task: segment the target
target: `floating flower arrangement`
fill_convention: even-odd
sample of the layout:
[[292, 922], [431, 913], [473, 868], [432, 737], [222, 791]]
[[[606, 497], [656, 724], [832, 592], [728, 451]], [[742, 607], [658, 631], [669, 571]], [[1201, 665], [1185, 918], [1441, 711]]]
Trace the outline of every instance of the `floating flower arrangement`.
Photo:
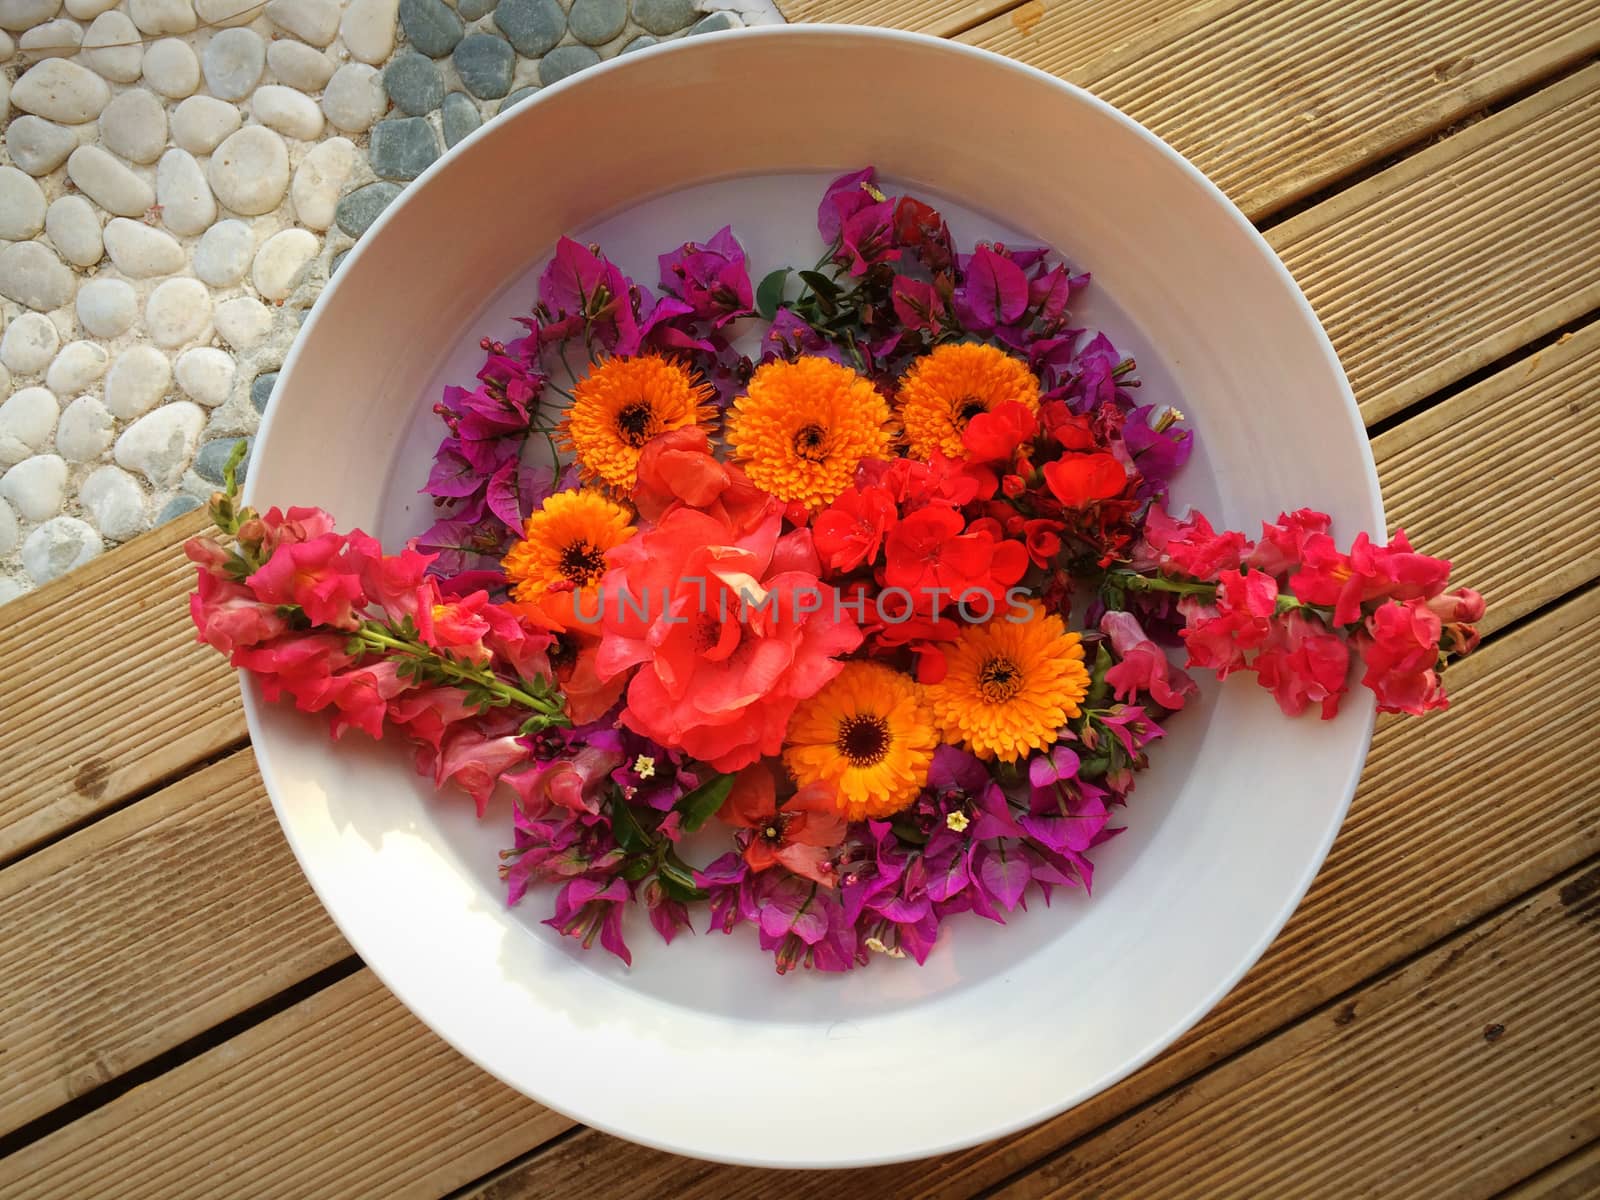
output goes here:
[[1449, 563], [1414, 552], [1404, 535], [1339, 544], [1324, 513], [1287, 511], [1253, 538], [1168, 509], [1168, 483], [1190, 455], [1193, 434], [1171, 404], [1142, 402], [1133, 360], [1071, 323], [1070, 306], [1090, 283], [1045, 250], [982, 243], [961, 254], [938, 211], [912, 197], [884, 195], [870, 168], [835, 180], [818, 209], [825, 254], [813, 269], [774, 271], [754, 286], [731, 228], [661, 256], [659, 295], [626, 276], [598, 248], [563, 239], [542, 278], [524, 338], [488, 341], [475, 388], [449, 387], [435, 409], [445, 433], [426, 485], [440, 519], [395, 555], [317, 509], [241, 508], [231, 467], [211, 510], [220, 534], [187, 543], [200, 574], [190, 607], [200, 638], [258, 681], [265, 697], [329, 716], [333, 733], [398, 734], [439, 789], [465, 792], [483, 815], [497, 790], [513, 800], [500, 872], [513, 905], [535, 884], [552, 885], [550, 927], [629, 960], [622, 914], [637, 903], [665, 941], [695, 926], [728, 933], [748, 923], [779, 969], [849, 970], [884, 956], [925, 960], [947, 919], [967, 911], [994, 922], [1059, 889], [1091, 889], [1094, 849], [1123, 830], [1114, 824], [1166, 723], [1197, 694], [1186, 668], [1253, 675], [1287, 714], [1332, 718], [1356, 674], [1385, 712], [1443, 709], [1442, 665], [1476, 646], [1484, 601], [1469, 589], [1446, 591]]

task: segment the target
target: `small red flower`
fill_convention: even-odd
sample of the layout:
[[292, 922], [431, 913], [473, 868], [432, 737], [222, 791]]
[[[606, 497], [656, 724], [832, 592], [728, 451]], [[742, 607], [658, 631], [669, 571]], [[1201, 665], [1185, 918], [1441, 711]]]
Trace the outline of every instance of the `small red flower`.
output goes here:
[[1152, 505], [1147, 518], [1144, 538], [1157, 553], [1163, 572], [1170, 574], [1182, 574], [1201, 581], [1214, 581], [1224, 572], [1238, 570], [1251, 547], [1242, 533], [1232, 531], [1216, 532], [1204, 514], [1196, 511], [1184, 520], [1175, 520], [1158, 505]]
[[846, 491], [812, 520], [812, 532], [817, 552], [822, 562], [832, 572], [848, 572], [876, 561], [886, 534], [898, 517], [893, 499], [885, 489], [877, 487], [855, 487]]
[[1122, 464], [1110, 452], [1099, 451], [1085, 454], [1070, 454], [1043, 466], [1043, 475], [1051, 492], [1065, 507], [1080, 509], [1100, 501], [1112, 499], [1121, 493], [1127, 482], [1127, 473]]
[[831, 785], [823, 783], [808, 787], [791, 796], [781, 807], [777, 804], [775, 779], [768, 763], [758, 762], [737, 772], [731, 791], [718, 815], [727, 823], [752, 831], [742, 856], [753, 871], [763, 871], [776, 864], [830, 887], [836, 882], [831, 860], [831, 850], [845, 838], [846, 823], [837, 806]]
[[1333, 621], [1344, 626], [1361, 620], [1363, 603], [1378, 599], [1408, 600], [1437, 597], [1448, 580], [1449, 562], [1415, 553], [1402, 530], [1398, 530], [1387, 546], [1374, 545], [1364, 532], [1357, 535], [1348, 555], [1340, 553], [1329, 534], [1311, 534], [1303, 540], [1301, 567], [1288, 581], [1296, 597], [1307, 603], [1334, 607]]
[[1028, 407], [1017, 401], [1008, 401], [990, 410], [973, 416], [961, 433], [961, 439], [971, 461], [989, 463], [1012, 461], [1019, 447], [1033, 438], [1038, 431], [1037, 417]]
[[1380, 605], [1366, 620], [1364, 631], [1355, 638], [1367, 670], [1361, 682], [1377, 695], [1379, 711], [1409, 713], [1417, 716], [1448, 705], [1437, 671], [1442, 625], [1438, 616], [1422, 598]]

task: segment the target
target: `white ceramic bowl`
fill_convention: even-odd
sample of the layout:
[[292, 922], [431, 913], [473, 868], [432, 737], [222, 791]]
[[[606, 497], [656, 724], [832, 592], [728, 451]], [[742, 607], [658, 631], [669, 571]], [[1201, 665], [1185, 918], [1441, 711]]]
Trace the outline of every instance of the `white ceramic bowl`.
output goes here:
[[[1100, 851], [1094, 897], [1063, 895], [1002, 930], [971, 918], [954, 920], [926, 968], [883, 960], [845, 976], [776, 976], [752, 938], [702, 934], [663, 948], [641, 921], [630, 927], [633, 970], [541, 927], [547, 898], [505, 908], [494, 853], [511, 839], [504, 810], [475, 822], [469, 802], [435, 796], [398, 746], [328, 742], [318, 722], [245, 696], [256, 752], [286, 834], [312, 883], [355, 949], [409, 1007], [460, 1051], [516, 1088], [577, 1119], [653, 1146], [712, 1159], [761, 1165], [858, 1165], [942, 1153], [1029, 1126], [1092, 1096], [1157, 1054], [1210, 1009], [1267, 947], [1309, 885], [1343, 818], [1370, 738], [1372, 703], [1353, 694], [1338, 721], [1287, 720], [1249, 679], [1234, 680], [1176, 719], [1127, 812], [1128, 833]], [[252, 502], [317, 504], [396, 543], [427, 521], [416, 494], [438, 426], [428, 412], [442, 383], [471, 376], [482, 332], [511, 333], [510, 317], [531, 304], [533, 274], [561, 233], [599, 234], [615, 258], [653, 282], [653, 253], [732, 221], [760, 271], [815, 255], [814, 208], [827, 175], [872, 162], [894, 182], [951, 201], [958, 237], [1022, 230], [1095, 272], [1090, 318], [1138, 357], [1151, 397], [1178, 401], [1198, 428], [1200, 449], [1178, 492], [1235, 528], [1305, 503], [1331, 511], [1341, 534], [1384, 529], [1378, 486], [1361, 421], [1332, 349], [1295, 284], [1248, 222], [1205, 178], [1156, 138], [1094, 97], [1039, 72], [961, 45], [891, 32], [810, 26], [695, 39], [618, 59], [549, 89], [461, 143], [380, 218], [324, 293], [289, 358], [259, 439], [248, 491]]]

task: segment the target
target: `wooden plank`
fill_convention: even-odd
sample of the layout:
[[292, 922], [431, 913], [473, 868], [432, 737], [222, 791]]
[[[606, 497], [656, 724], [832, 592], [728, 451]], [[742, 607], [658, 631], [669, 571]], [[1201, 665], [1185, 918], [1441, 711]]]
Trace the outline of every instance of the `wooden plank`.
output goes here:
[[[1455, 709], [1422, 723], [1384, 722], [1349, 820], [1313, 890], [1272, 949], [1216, 1011], [1170, 1051], [1120, 1085], [1032, 1131], [944, 1158], [850, 1173], [850, 1186], [880, 1199], [959, 1200], [993, 1186], [1305, 1013], [1600, 850], [1600, 820], [1591, 800], [1600, 784], [1600, 765], [1587, 748], [1600, 714], [1600, 699], [1571, 665], [1600, 652], [1600, 591], [1591, 591], [1520, 628], [1454, 668]], [[480, 1200], [573, 1194], [573, 1188], [622, 1200], [667, 1195], [689, 1200], [830, 1200], [844, 1184], [837, 1174], [716, 1168], [621, 1143], [586, 1130], [496, 1177]], [[1509, 794], [1541, 797], [1537, 818], [1506, 800]]]
[[[249, 753], [239, 753], [0, 873], [0, 907], [15, 913], [13, 945], [0, 938], [0, 955], [12, 1003], [0, 1018], [0, 1044], [8, 1045], [8, 1082], [0, 1085], [0, 1133], [209, 1028], [350, 953], [321, 911], [276, 829]], [[1588, 494], [1545, 469], [1549, 445], [1585, 461], [1600, 448], [1600, 324], [1507, 368], [1376, 440], [1379, 467], [1394, 518], [1430, 545], [1456, 553], [1463, 579], [1485, 589], [1493, 606], [1488, 628], [1508, 623], [1600, 573], [1600, 529], [1589, 518]], [[212, 911], [240, 880], [250, 880], [242, 905], [219, 921]], [[1464, 496], [1459, 484], [1463, 472], [1506, 483]], [[62, 939], [47, 942], [30, 934], [47, 923], [63, 928]], [[104, 969], [84, 974], [77, 965], [95, 956]], [[242, 961], [272, 963], [263, 971], [238, 969]], [[1489, 657], [1460, 668], [1467, 680]]]
[[0, 1077], [0, 1135], [99, 1085], [352, 954], [301, 873], [279, 830], [250, 751], [242, 751], [112, 815], [0, 872], [0, 971], [7, 1003], [0, 1007], [0, 1039], [6, 1065]]
[[1600, 1194], [1600, 1141], [1596, 1141], [1506, 1192], [1501, 1200], [1590, 1200]]
[[194, 570], [180, 552], [181, 543], [205, 524], [199, 513], [172, 521], [56, 581], [6, 605], [0, 627], [0, 663], [7, 664], [0, 694], [0, 861], [4, 861], [92, 815], [144, 791], [246, 736], [233, 673], [214, 652], [196, 645], [186, 611]]
[[939, 36], [948, 36], [996, 16], [1017, 5], [1021, 0], [777, 0], [777, 8], [790, 23], [821, 22], [887, 27]]
[[435, 1038], [368, 972], [363, 970], [0, 1161], [0, 1192], [13, 1200], [117, 1195], [120, 1200], [177, 1200], [188, 1197], [403, 1198], [435, 1200], [561, 1132], [571, 1124], [505, 1087]]
[[1483, 591], [1492, 604], [1485, 629], [1498, 628], [1600, 575], [1600, 530], [1592, 516], [1600, 501], [1600, 474], [1581, 465], [1600, 461], [1600, 323], [1594, 323], [1527, 357], [1373, 439], [1390, 525], [1406, 529], [1417, 544], [1451, 556], [1457, 579]]
[[1600, 1021], [1592, 1001], [1600, 980], [1600, 867], [1555, 881], [1501, 917], [1445, 941], [1416, 962], [1327, 1008], [1153, 1106], [1090, 1138], [995, 1194], [1008, 1200], [1037, 1200], [1059, 1196], [1137, 1195], [1146, 1200], [1193, 1195], [1197, 1176], [1224, 1182], [1231, 1195], [1302, 1195], [1325, 1191], [1334, 1179], [1341, 1195], [1491, 1197], [1562, 1154], [1574, 1135], [1591, 1138], [1600, 1133]]
[[1600, 253], [1600, 66], [1594, 65], [1438, 143], [1273, 229], [1268, 235], [1327, 326], [1369, 423], [1388, 416], [1600, 306], [1600, 278], [1591, 267]]
[[1031, 5], [1032, 20], [1021, 20], [1022, 9], [971, 30], [962, 39], [1079, 82], [1140, 120], [1194, 161], [1256, 219], [1582, 58], [1600, 48], [1600, 11], [1592, 4], [1530, 4], [1507, 0], [1448, 0], [1399, 4], [1387, 0], [1212, 0], [1154, 25], [1153, 32], [1110, 53], [1091, 33], [1098, 6], [1088, 0], [1062, 0]]

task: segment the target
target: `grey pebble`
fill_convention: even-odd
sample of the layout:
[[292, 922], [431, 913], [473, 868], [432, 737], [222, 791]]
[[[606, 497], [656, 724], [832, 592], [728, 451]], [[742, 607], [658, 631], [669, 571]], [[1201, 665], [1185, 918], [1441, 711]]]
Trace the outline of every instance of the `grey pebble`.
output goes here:
[[743, 23], [735, 14], [725, 11], [718, 11], [707, 15], [688, 29], [686, 36], [693, 36], [735, 29], [743, 28]]
[[531, 85], [519, 89], [508, 96], [501, 102], [496, 115], [504, 113], [509, 109], [537, 93], [541, 89], [536, 85]]
[[469, 22], [478, 20], [493, 10], [495, 6], [496, 0], [460, 0], [457, 5], [457, 12], [464, 20]]
[[439, 58], [450, 52], [461, 39], [463, 32], [462, 20], [440, 0], [400, 0], [399, 13], [401, 24], [409, 40], [416, 49], [433, 58]]
[[392, 180], [413, 180], [439, 157], [439, 147], [435, 133], [425, 118], [406, 117], [381, 120], [371, 129], [369, 155], [374, 172], [382, 178]]
[[258, 414], [264, 413], [270, 401], [279, 373], [277, 369], [257, 375], [250, 385], [251, 402]]
[[492, 34], [474, 33], [463, 38], [453, 52], [452, 61], [464, 87], [473, 95], [483, 99], [494, 99], [503, 97], [509, 92], [517, 56], [506, 40]]
[[530, 57], [540, 57], [558, 43], [566, 30], [566, 15], [555, 0], [500, 0], [494, 11], [494, 23], [504, 32], [519, 54]]
[[662, 35], [672, 33], [689, 25], [698, 15], [692, 0], [634, 0], [633, 7], [635, 21], [651, 34]]
[[633, 39], [621, 48], [618, 54], [626, 54], [659, 44], [659, 39], [650, 34], [641, 34]]
[[161, 508], [155, 520], [156, 525], [163, 524], [181, 515], [201, 507], [200, 501], [192, 496], [180, 494], [173, 497]]
[[355, 190], [340, 199], [336, 207], [335, 222], [342, 231], [352, 237], [359, 237], [394, 199], [398, 197], [402, 189], [398, 184], [380, 181], [369, 184]]
[[548, 86], [599, 63], [600, 59], [596, 51], [589, 47], [578, 45], [566, 45], [557, 48], [543, 57], [539, 65], [540, 80], [543, 85]]
[[388, 96], [401, 111], [412, 116], [421, 116], [440, 106], [444, 96], [444, 85], [438, 69], [432, 60], [410, 49], [402, 49], [383, 70], [383, 83]]
[[334, 256], [330, 263], [328, 274], [330, 278], [338, 271], [343, 262], [351, 251], [347, 249], [340, 252]]
[[622, 31], [627, 19], [627, 0], [573, 0], [568, 19], [569, 27], [574, 36], [584, 43], [595, 46], [608, 42]]
[[193, 469], [202, 479], [215, 484], [222, 484], [224, 468], [236, 445], [242, 440], [246, 445], [245, 456], [237, 468], [236, 481], [243, 482], [247, 473], [253, 439], [247, 436], [243, 438], [231, 437], [211, 440], [202, 445], [194, 460]]
[[[461, 92], [451, 92], [444, 99], [442, 109], [442, 126], [446, 148], [452, 147], [482, 124], [482, 119], [477, 107], [470, 98]], [[514, 101], [509, 98], [501, 106], [501, 110]]]

